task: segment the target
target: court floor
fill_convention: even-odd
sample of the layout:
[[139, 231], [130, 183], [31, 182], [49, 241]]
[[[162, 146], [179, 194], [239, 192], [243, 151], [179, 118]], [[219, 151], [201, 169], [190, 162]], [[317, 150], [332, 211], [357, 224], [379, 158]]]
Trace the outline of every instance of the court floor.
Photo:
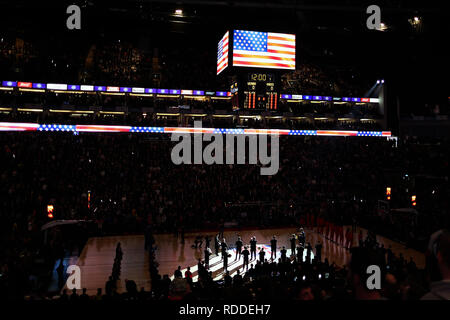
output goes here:
[[144, 250], [144, 235], [133, 235], [131, 236], [114, 236], [90, 238], [83, 249], [76, 263], [80, 267], [81, 273], [81, 288], [87, 288], [87, 295], [95, 295], [98, 288], [102, 288], [104, 294], [105, 284], [111, 274], [115, 256], [117, 243], [120, 242], [123, 252], [123, 256], [121, 264], [121, 275], [119, 281], [117, 281], [117, 289], [119, 293], [125, 292], [125, 280], [128, 279], [136, 282], [138, 288], [144, 287], [146, 290], [150, 290], [149, 257], [148, 252]]
[[[87, 288], [88, 294], [95, 294], [98, 287], [103, 289], [111, 272], [117, 243], [121, 242], [123, 253], [121, 277], [117, 284], [118, 292], [125, 292], [125, 279], [131, 279], [135, 281], [139, 290], [142, 286], [149, 291], [151, 287], [148, 253], [144, 249], [144, 235], [131, 235], [129, 236], [119, 236], [90, 238], [81, 253], [76, 263], [81, 268], [81, 287]], [[185, 233], [185, 244], [181, 244], [181, 238], [177, 238], [172, 234], [155, 234], [156, 249], [156, 259], [159, 264], [159, 274], [172, 276], [179, 265], [184, 272], [189, 265], [196, 281], [198, 259], [203, 259], [204, 243], [201, 249], [195, 249], [191, 247], [197, 235], [204, 237], [208, 234], [212, 240], [216, 232], [203, 232], [199, 233]], [[238, 236], [242, 238], [244, 245], [248, 245], [251, 237], [255, 236], [259, 245], [270, 245], [270, 239], [275, 235], [278, 241], [277, 245], [280, 249], [284, 245], [290, 254], [289, 237], [298, 230], [294, 228], [275, 228], [271, 229], [236, 231], [225, 231], [224, 235], [229, 246], [234, 246]], [[323, 244], [322, 259], [327, 258], [330, 263], [335, 263], [339, 266], [347, 265], [350, 258], [350, 252], [341, 246], [325, 238], [313, 230], [306, 230], [306, 242], [311, 242], [313, 248], [319, 239]], [[377, 240], [386, 247], [391, 246], [393, 252], [397, 254], [402, 253], [406, 259], [413, 258], [419, 268], [423, 268], [425, 264], [425, 258], [423, 254], [415, 250], [408, 248], [401, 244], [377, 235]], [[210, 259], [210, 266], [215, 279], [221, 279], [223, 275], [223, 265], [220, 258], [213, 254]], [[242, 259], [236, 262], [234, 252], [230, 251], [232, 255], [229, 259], [229, 270], [232, 275], [238, 270], [242, 270]], [[354, 242], [357, 241], [358, 228], [354, 236]], [[211, 240], [211, 248], [214, 253], [214, 242]], [[362, 229], [364, 237], [368, 231]], [[270, 258], [270, 254], [266, 254], [266, 258]], [[255, 263], [254, 259], [250, 264]]]

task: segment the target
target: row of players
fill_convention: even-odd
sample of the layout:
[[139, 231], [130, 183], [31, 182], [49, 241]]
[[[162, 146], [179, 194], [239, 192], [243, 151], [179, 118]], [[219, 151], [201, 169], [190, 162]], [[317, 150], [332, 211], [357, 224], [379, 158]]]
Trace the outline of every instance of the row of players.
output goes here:
[[[306, 261], [311, 261], [312, 245], [308, 242], [305, 247], [306, 236], [302, 227], [300, 229], [298, 234], [292, 234], [289, 240], [291, 248], [291, 257], [295, 257], [299, 261], [303, 261], [304, 251], [306, 248]], [[248, 265], [250, 260], [256, 259], [257, 251], [257, 241], [255, 236], [251, 237], [249, 243], [249, 247], [245, 246], [240, 236], [239, 235], [235, 245], [236, 252], [235, 261], [239, 261], [243, 256], [243, 269], [248, 270]], [[219, 250], [221, 253], [221, 261], [223, 261], [223, 268], [226, 273], [228, 266], [228, 259], [232, 256], [228, 252], [229, 247], [223, 235], [224, 234], [217, 234], [214, 239], [215, 255], [219, 257]], [[209, 263], [210, 257], [213, 253], [210, 247], [211, 240], [209, 236], [205, 236], [204, 263], [205, 269], [209, 269]], [[271, 261], [276, 260], [277, 250], [277, 239], [274, 235], [270, 242], [271, 251], [270, 256]], [[192, 248], [197, 249], [201, 248], [203, 243], [202, 236], [198, 236], [195, 240]], [[321, 262], [321, 257], [322, 245], [319, 240], [316, 246], [316, 259]], [[281, 261], [284, 262], [288, 259], [286, 246], [282, 246], [280, 251], [281, 257]], [[264, 251], [264, 247], [260, 247], [259, 256], [260, 261], [264, 262], [266, 252]], [[222, 235], [222, 240], [220, 240], [221, 236]]]

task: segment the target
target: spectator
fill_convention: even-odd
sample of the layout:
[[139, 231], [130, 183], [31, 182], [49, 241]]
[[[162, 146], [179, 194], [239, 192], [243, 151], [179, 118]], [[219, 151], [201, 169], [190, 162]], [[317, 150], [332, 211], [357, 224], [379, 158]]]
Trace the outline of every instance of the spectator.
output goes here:
[[433, 279], [439, 278], [439, 280], [431, 283], [430, 292], [423, 296], [421, 300], [450, 300], [450, 233], [446, 230], [442, 230], [435, 233], [431, 236], [428, 250], [430, 255], [429, 260], [430, 273], [436, 273], [432, 275]]

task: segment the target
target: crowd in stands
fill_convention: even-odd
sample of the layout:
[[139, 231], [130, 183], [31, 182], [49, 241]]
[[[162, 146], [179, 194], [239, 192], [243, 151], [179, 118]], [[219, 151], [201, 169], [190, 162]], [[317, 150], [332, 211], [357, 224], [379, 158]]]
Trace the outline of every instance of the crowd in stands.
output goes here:
[[150, 81], [151, 77], [152, 57], [144, 54], [144, 52], [134, 47], [128, 43], [115, 42], [102, 45], [95, 46], [91, 48], [93, 57], [92, 61], [89, 61], [88, 74], [86, 81], [94, 81], [98, 84], [112, 80], [112, 85], [120, 85], [126, 83], [132, 83], [141, 84]]
[[169, 49], [162, 50], [161, 57], [161, 62], [162, 66], [161, 73], [161, 87], [165, 87], [193, 89], [202, 89], [220, 90], [229, 88], [229, 80], [225, 77], [216, 77], [216, 55], [207, 54], [208, 52], [188, 47], [177, 47]]
[[[225, 77], [216, 77], [216, 52], [210, 52], [203, 49], [181, 46], [176, 46], [165, 48], [152, 47], [144, 49], [137, 46], [131, 42], [124, 40], [101, 41], [90, 45], [77, 48], [77, 53], [61, 50], [50, 56], [45, 53], [39, 51], [33, 42], [10, 36], [0, 38], [0, 64], [3, 80], [12, 80], [71, 83], [76, 84], [86, 84], [132, 86], [213, 90], [225, 90], [229, 88], [229, 80]], [[351, 78], [342, 79], [342, 72], [336, 72], [332, 69], [326, 70], [306, 61], [297, 64], [295, 71], [286, 73], [283, 77], [281, 91], [288, 93], [329, 95], [341, 94], [347, 96], [362, 96], [368, 89], [359, 87], [359, 83], [351, 83]]]
[[282, 78], [282, 85], [284, 92], [294, 94], [298, 93], [316, 95], [343, 96], [358, 96], [365, 93], [368, 90], [361, 87], [361, 82], [357, 82], [353, 81], [354, 77], [349, 70], [347, 73], [346, 70], [337, 70], [330, 68], [319, 67], [319, 66], [312, 63], [305, 62], [298, 64], [294, 72], [286, 73]]
[[33, 66], [36, 60], [38, 53], [34, 45], [29, 42], [19, 38], [11, 38], [0, 35], [0, 69], [4, 75], [11, 74], [14, 68], [28, 68], [31, 70], [35, 68]]
[[337, 92], [336, 84], [331, 81], [320, 68], [311, 64], [302, 64], [298, 66], [294, 72], [286, 74], [282, 80], [282, 84], [286, 91], [286, 93], [294, 93], [301, 92], [310, 94], [314, 95], [315, 94], [328, 95], [328, 94]]

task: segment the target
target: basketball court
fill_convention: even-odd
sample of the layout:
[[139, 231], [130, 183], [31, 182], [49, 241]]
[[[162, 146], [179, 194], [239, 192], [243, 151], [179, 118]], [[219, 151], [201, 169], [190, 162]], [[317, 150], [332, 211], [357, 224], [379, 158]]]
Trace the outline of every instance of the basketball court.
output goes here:
[[[120, 242], [123, 250], [123, 255], [121, 273], [117, 286], [119, 293], [125, 292], [125, 279], [134, 280], [139, 290], [143, 287], [147, 290], [151, 290], [151, 281], [149, 271], [149, 257], [148, 252], [144, 250], [144, 235], [130, 235], [126, 236], [96, 237], [89, 239], [76, 263], [81, 268], [81, 288], [87, 288], [87, 294], [95, 294], [98, 288], [104, 289], [105, 283], [111, 274], [117, 242]], [[210, 246], [213, 253], [210, 258], [210, 269], [215, 280], [221, 280], [224, 275], [223, 264], [220, 253], [217, 257], [214, 252], [214, 240], [215, 232], [201, 232], [197, 233], [185, 233], [185, 244], [181, 243], [181, 238], [177, 238], [172, 234], [155, 234], [156, 249], [156, 260], [159, 264], [159, 273], [173, 278], [174, 271], [181, 265], [183, 275], [189, 265], [193, 276], [193, 281], [198, 281], [197, 267], [198, 259], [204, 259], [204, 241], [201, 248], [195, 249], [192, 246], [197, 236], [210, 236], [211, 240]], [[242, 238], [244, 245], [249, 245], [250, 237], [255, 236], [258, 242], [258, 253], [260, 247], [264, 246], [266, 253], [265, 258], [270, 260], [270, 241], [275, 234], [278, 241], [277, 246], [277, 259], [280, 258], [280, 248], [285, 245], [290, 257], [290, 246], [289, 237], [299, 229], [293, 228], [276, 228], [272, 229], [238, 230], [224, 232], [231, 256], [228, 261], [228, 270], [232, 276], [239, 270], [244, 273], [242, 267], [243, 259], [235, 260], [235, 252], [233, 248], [238, 236]], [[327, 239], [313, 230], [305, 230], [306, 236], [306, 242], [310, 242], [313, 247], [312, 257], [314, 257], [315, 250], [314, 246], [319, 240], [323, 243], [322, 259], [327, 258], [330, 264], [334, 262], [341, 267], [347, 264], [350, 259], [350, 251], [338, 244]], [[425, 264], [424, 254], [381, 236], [377, 236], [377, 241], [387, 247], [391, 246], [394, 254], [402, 253], [405, 259], [413, 258], [419, 268], [423, 268]], [[367, 231], [364, 229], [357, 228], [353, 245], [357, 245], [357, 235], [361, 229], [365, 238]], [[257, 260], [253, 259], [250, 264], [255, 264]], [[306, 257], [306, 250], [304, 250], [304, 260]]]

